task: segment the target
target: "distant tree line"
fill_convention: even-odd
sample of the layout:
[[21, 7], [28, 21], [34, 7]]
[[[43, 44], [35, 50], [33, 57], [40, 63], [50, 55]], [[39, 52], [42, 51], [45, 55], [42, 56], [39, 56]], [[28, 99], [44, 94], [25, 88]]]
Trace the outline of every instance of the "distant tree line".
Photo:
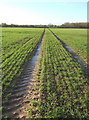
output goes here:
[[79, 23], [67, 23], [69, 22], [63, 24], [59, 27], [64, 28], [89, 28], [89, 22], [83, 23], [85, 22]]
[[83, 23], [85, 22], [79, 23], [71, 23], [67, 22], [61, 25], [55, 25], [51, 24], [45, 25], [23, 25], [9, 24], [11, 25], [4, 23], [0, 24], [0, 27], [20, 27], [33, 28], [89, 28], [89, 22]]
[[3, 24], [0, 24], [1, 27], [20, 27], [33, 28], [50, 28], [48, 27], [53, 28], [57, 28], [59, 26], [50, 24], [48, 25], [21, 25], [11, 24], [9, 25], [5, 23], [1, 23]]

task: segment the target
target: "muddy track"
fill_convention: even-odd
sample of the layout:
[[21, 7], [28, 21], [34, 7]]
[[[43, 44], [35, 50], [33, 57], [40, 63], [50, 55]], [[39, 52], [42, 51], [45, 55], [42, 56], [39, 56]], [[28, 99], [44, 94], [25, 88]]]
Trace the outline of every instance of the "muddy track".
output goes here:
[[74, 51], [74, 50], [71, 49], [67, 44], [63, 42], [64, 41], [60, 39], [53, 31], [49, 29], [52, 34], [60, 41], [62, 45], [73, 57], [81, 66], [85, 72], [88, 78], [89, 76], [89, 69], [86, 63], [81, 61], [77, 55]]
[[[16, 84], [15, 87], [11, 93], [11, 97], [10, 95], [9, 100], [10, 101], [3, 103], [4, 110], [3, 111], [3, 116], [8, 116], [11, 120], [14, 119], [26, 119], [26, 120], [30, 118], [29, 111], [31, 109], [32, 105], [31, 101], [32, 102], [34, 100], [39, 101], [40, 97], [39, 87], [40, 85], [40, 81], [37, 81], [36, 78], [37, 77], [36, 73], [38, 66], [38, 59], [40, 55], [41, 47], [41, 43], [44, 37], [44, 31], [41, 39], [41, 42], [39, 44], [36, 52], [33, 57], [28, 63], [27, 69], [26, 67], [25, 70], [24, 74], [20, 77], [20, 78]], [[39, 115], [38, 114], [38, 111], [36, 107], [35, 109], [35, 116]]]

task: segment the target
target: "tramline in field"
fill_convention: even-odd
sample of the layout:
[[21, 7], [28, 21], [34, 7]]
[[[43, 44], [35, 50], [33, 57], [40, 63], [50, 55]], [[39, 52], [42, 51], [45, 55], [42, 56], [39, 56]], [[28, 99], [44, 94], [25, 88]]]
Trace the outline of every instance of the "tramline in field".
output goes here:
[[[42, 47], [40, 52], [39, 59], [37, 63], [37, 66], [36, 71], [33, 75], [33, 77], [35, 73], [34, 82], [32, 80], [32, 84], [37, 81], [37, 85], [34, 87], [29, 85], [30, 90], [28, 92], [32, 91], [31, 98], [33, 99], [27, 98], [28, 102], [23, 104], [26, 108], [25, 104], [30, 107], [26, 110], [29, 111], [29, 118], [74, 118], [76, 119], [89, 118], [88, 107], [87, 109], [88, 100], [88, 96], [87, 92], [88, 86], [87, 77], [85, 71], [84, 71], [79, 63], [73, 57], [63, 46], [59, 40], [54, 36], [50, 30], [46, 28], [44, 32], [43, 28], [11, 28], [3, 28], [3, 37], [2, 46], [3, 50], [2, 65], [2, 70], [3, 72], [2, 77], [3, 89], [3, 93], [11, 87], [11, 88], [16, 87], [17, 78], [23, 76], [22, 70], [23, 72], [24, 68], [23, 66], [27, 67], [26, 66], [26, 65], [31, 58], [34, 57], [34, 53], [36, 52], [38, 44], [40, 43]], [[73, 49], [74, 49], [77, 55], [79, 54], [80, 58], [86, 62], [86, 31], [82, 29], [50, 29], [67, 44]], [[27, 81], [30, 78], [26, 78]], [[39, 94], [39, 97], [35, 95]], [[8, 94], [6, 94], [7, 98]], [[76, 34], [76, 36], [73, 35]], [[36, 98], [33, 97], [36, 96]], [[9, 118], [11, 117], [10, 115]]]

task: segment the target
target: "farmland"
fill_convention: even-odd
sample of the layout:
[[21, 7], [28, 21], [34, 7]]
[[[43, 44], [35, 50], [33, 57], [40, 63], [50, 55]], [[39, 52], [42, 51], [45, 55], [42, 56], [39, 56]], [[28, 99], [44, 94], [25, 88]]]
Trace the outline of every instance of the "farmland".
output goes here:
[[[89, 118], [88, 110], [87, 105], [89, 104], [88, 101], [88, 96], [87, 92], [88, 86], [87, 77], [85, 72], [82, 68], [81, 66], [71, 54], [70, 52], [66, 50], [59, 40], [55, 37], [51, 31], [47, 28], [45, 30], [42, 28], [2, 28], [2, 64], [2, 74], [3, 96], [3, 117], [6, 118], [14, 116], [14, 118], [67, 118], [71, 118], [80, 119]], [[87, 51], [86, 49], [87, 45], [86, 34], [86, 30], [82, 29], [50, 29], [69, 46], [74, 50], [77, 55], [79, 55], [80, 59], [86, 62], [87, 64]], [[34, 63], [34, 69], [30, 68]], [[30, 88], [28, 90], [26, 87], [26, 85]], [[25, 83], [26, 81], [25, 88], [24, 86], [23, 82]], [[18, 108], [17, 106], [16, 101], [18, 101]], [[23, 86], [24, 90], [20, 87]], [[24, 99], [21, 102], [20, 99]], [[38, 59], [35, 58], [38, 56]], [[36, 61], [35, 65], [34, 61]], [[29, 76], [33, 76], [32, 78]], [[19, 91], [18, 93], [15, 91]], [[18, 94], [20, 91], [20, 95]], [[10, 104], [11, 102], [12, 106]], [[24, 77], [27, 76], [29, 77]]]

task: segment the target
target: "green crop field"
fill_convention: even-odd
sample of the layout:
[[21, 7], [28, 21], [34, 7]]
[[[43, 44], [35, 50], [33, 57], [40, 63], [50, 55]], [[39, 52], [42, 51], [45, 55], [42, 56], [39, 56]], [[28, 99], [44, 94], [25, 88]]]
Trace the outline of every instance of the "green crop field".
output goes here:
[[69, 46], [71, 47], [71, 50], [72, 48], [75, 52], [80, 58], [81, 59], [87, 63], [87, 29], [52, 29], [53, 32], [61, 39]]
[[[56, 118], [63, 119], [76, 119], [74, 120], [81, 119], [79, 120], [85, 119], [89, 120], [88, 104], [89, 106], [88, 95], [88, 78], [86, 72], [69, 51], [67, 51], [60, 41], [56, 38], [52, 32], [48, 28], [42, 29], [44, 28], [2, 28], [2, 71], [3, 99], [3, 119], [12, 118], [18, 119], [18, 118], [22, 119], [37, 118], [44, 118], [51, 119], [49, 118], [58, 119]], [[85, 29], [51, 29], [56, 35], [75, 51], [79, 58], [87, 63], [87, 33]], [[35, 66], [32, 73], [31, 69], [30, 71], [32, 65]], [[34, 61], [38, 61], [35, 64]], [[31, 73], [33, 77], [30, 77]], [[38, 59], [36, 60], [37, 55]], [[20, 78], [20, 83], [19, 81]]]

